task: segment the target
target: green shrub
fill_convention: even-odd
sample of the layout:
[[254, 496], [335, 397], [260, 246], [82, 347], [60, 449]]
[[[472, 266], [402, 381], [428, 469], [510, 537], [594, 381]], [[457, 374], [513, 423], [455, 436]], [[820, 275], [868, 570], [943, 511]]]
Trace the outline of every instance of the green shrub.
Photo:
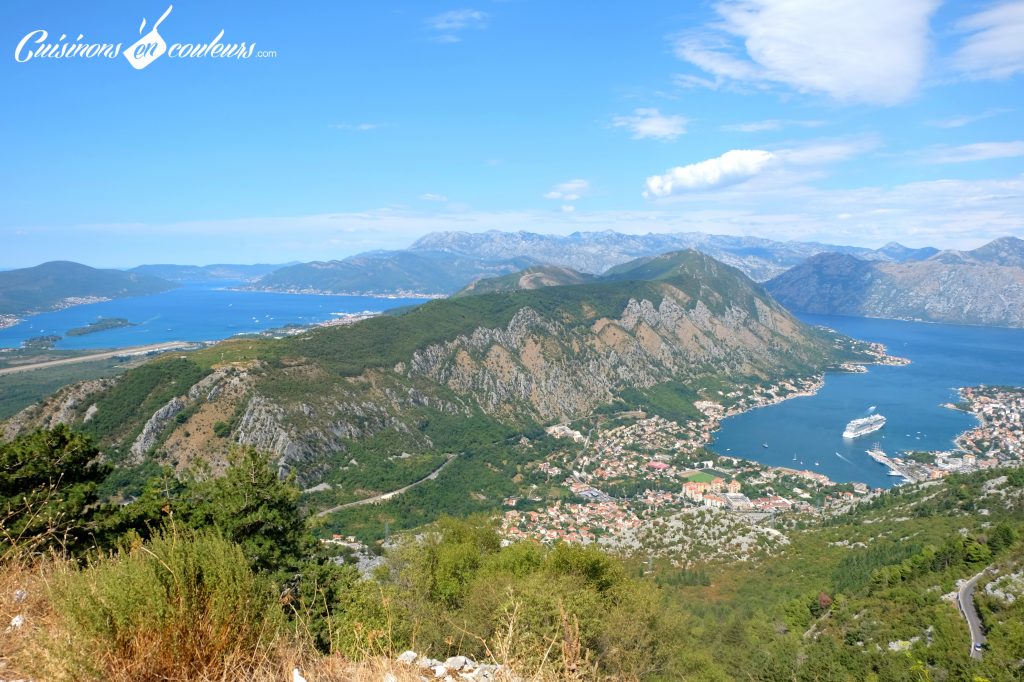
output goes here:
[[61, 664], [59, 675], [73, 680], [167, 680], [244, 678], [247, 668], [266, 658], [276, 645], [285, 621], [271, 582], [251, 571], [240, 547], [209, 531], [194, 534], [169, 531], [144, 544], [139, 540], [110, 557], [99, 559], [84, 569], [69, 573], [53, 584], [53, 602], [62, 630], [71, 636], [65, 641], [55, 641], [54, 655]]

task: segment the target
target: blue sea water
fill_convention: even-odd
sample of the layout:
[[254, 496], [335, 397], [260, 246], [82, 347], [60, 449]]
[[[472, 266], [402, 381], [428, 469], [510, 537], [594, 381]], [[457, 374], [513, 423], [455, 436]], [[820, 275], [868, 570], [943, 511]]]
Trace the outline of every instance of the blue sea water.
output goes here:
[[[332, 313], [353, 313], [365, 311], [384, 311], [395, 307], [422, 303], [424, 299], [390, 299], [355, 296], [332, 296], [243, 291], [226, 288], [236, 283], [190, 284], [163, 293], [78, 306], [28, 317], [18, 325], [0, 330], [0, 347], [18, 347], [25, 339], [38, 336], [57, 335], [64, 337], [55, 346], [62, 349], [118, 348], [171, 341], [197, 341], [220, 340], [241, 333], [259, 332], [292, 324], [304, 325], [333, 319]], [[84, 326], [101, 318], [124, 318], [138, 325], [71, 337], [64, 336], [69, 329]]]
[[[773, 465], [813, 470], [838, 481], [860, 481], [876, 487], [890, 487], [901, 480], [888, 475], [886, 468], [872, 460], [865, 452], [876, 441], [890, 455], [909, 450], [950, 450], [956, 435], [977, 425], [974, 417], [939, 405], [957, 400], [956, 387], [979, 385], [1024, 385], [1024, 329], [959, 326], [832, 316], [802, 315], [806, 323], [827, 326], [856, 338], [884, 343], [892, 354], [910, 359], [913, 363], [905, 367], [869, 366], [867, 374], [827, 374], [823, 389], [814, 396], [794, 399], [725, 419], [712, 447], [715, 451]], [[867, 416], [872, 406], [889, 420], [883, 429], [851, 441], [842, 439], [843, 427], [853, 418]]]

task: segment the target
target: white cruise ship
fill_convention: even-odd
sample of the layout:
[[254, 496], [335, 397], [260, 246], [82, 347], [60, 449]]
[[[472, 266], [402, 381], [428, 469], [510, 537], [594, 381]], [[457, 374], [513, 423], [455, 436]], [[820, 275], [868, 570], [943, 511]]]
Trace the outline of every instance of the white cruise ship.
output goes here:
[[875, 414], [868, 417], [855, 419], [848, 423], [843, 433], [843, 438], [853, 439], [881, 429], [886, 424], [886, 418], [880, 414]]

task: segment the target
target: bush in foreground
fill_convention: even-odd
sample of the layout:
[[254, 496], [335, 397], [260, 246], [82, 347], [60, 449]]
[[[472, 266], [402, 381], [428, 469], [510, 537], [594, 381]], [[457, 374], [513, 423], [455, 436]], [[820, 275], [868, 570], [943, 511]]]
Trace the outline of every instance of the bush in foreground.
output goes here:
[[100, 559], [83, 570], [66, 570], [55, 578], [50, 586], [53, 614], [44, 648], [50, 653], [40, 662], [46, 669], [38, 672], [47, 680], [133, 680], [246, 679], [261, 663], [276, 659], [286, 621], [271, 583], [251, 571], [240, 547], [211, 532], [191, 533], [165, 532], [145, 544], [138, 541], [109, 558]]

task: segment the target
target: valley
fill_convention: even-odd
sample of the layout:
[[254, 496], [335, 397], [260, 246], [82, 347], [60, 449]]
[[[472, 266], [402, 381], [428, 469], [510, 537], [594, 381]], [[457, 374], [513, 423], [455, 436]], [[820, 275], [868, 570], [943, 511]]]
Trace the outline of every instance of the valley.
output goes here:
[[5, 155], [0, 220], [0, 682], [1024, 682], [1024, 0], [711, 0], [707, 2], [306, 2], [76, 3], [0, 2], [0, 19], [17, 58], [0, 61], [8, 107], [0, 107]]

